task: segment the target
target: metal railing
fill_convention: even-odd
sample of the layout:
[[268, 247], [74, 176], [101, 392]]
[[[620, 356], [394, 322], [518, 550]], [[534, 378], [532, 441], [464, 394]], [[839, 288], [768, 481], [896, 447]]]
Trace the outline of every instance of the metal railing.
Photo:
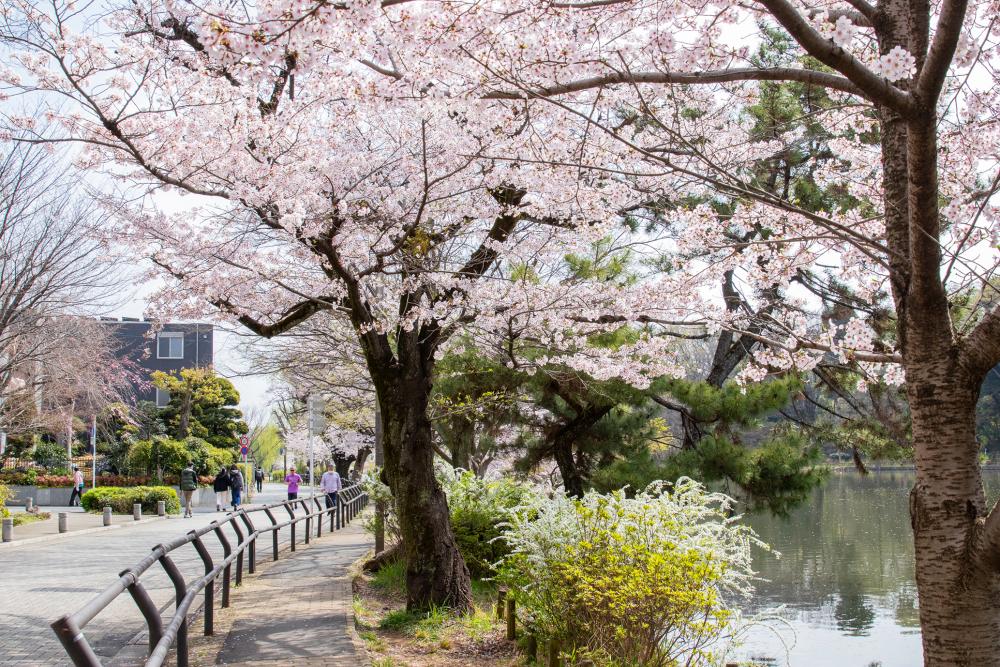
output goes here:
[[[249, 575], [256, 571], [257, 538], [269, 532], [272, 537], [272, 561], [279, 558], [279, 530], [290, 528], [290, 551], [296, 551], [296, 526], [305, 521], [304, 543], [309, 543], [315, 524], [315, 537], [321, 537], [325, 517], [329, 519], [329, 530], [333, 532], [350, 523], [367, 505], [368, 497], [356, 483], [339, 491], [337, 504], [329, 509], [325, 505], [325, 494], [247, 509], [241, 508], [221, 521], [217, 521], [153, 548], [151, 553], [134, 566], [121, 572], [118, 579], [76, 612], [62, 616], [51, 625], [71, 660], [78, 667], [101, 667], [102, 663], [83, 633], [83, 628], [122, 594], [128, 591], [146, 622], [148, 633], [148, 657], [143, 665], [150, 667], [163, 665], [171, 648], [176, 647], [176, 664], [180, 667], [188, 667], [188, 613], [198, 595], [204, 592], [204, 635], [213, 635], [216, 581], [222, 578], [221, 607], [228, 608], [234, 563], [236, 585], [241, 584], [245, 561]], [[159, 610], [140, 579], [156, 562], [162, 566], [174, 589], [174, 612], [165, 625]], [[170, 554], [187, 543], [193, 546], [204, 567], [204, 575], [187, 582]], [[224, 557], [216, 564], [203, 538], [210, 534], [216, 535]], [[261, 515], [267, 518], [269, 525], [256, 526], [252, 517]], [[235, 548], [226, 535], [225, 526], [231, 527], [237, 541]], [[279, 515], [283, 507], [289, 516], [286, 521]]]

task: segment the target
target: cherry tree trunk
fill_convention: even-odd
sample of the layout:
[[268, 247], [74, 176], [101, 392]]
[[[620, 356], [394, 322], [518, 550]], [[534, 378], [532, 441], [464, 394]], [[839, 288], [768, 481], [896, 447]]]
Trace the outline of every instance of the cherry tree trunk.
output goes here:
[[432, 444], [432, 426], [427, 414], [431, 383], [417, 373], [418, 376], [391, 383], [380, 395], [380, 406], [384, 427], [385, 477], [394, 497], [401, 532], [403, 556], [406, 566], [407, 608], [412, 610], [425, 609], [433, 605], [447, 606], [459, 610], [470, 609], [472, 604], [470, 574], [452, 533], [446, 496], [434, 474], [434, 450]]
[[995, 572], [977, 553], [986, 507], [979, 465], [974, 416], [978, 384], [965, 376], [950, 357], [943, 352], [937, 362], [911, 364], [908, 373], [917, 474], [910, 500], [910, 513], [914, 536], [917, 581], [925, 663], [929, 667], [1000, 666], [1000, 582]]

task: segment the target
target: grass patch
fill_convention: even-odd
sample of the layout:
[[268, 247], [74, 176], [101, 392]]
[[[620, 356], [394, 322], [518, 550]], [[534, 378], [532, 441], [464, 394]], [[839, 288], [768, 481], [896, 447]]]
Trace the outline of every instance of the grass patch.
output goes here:
[[19, 512], [11, 515], [13, 519], [13, 525], [18, 526], [25, 525], [41, 521], [45, 521], [51, 518], [51, 514], [46, 512], [40, 512], [36, 514], [24, 512], [24, 513]]
[[384, 566], [372, 576], [371, 583], [372, 587], [381, 592], [390, 593], [405, 593], [405, 579], [406, 575], [405, 564], [401, 559], [397, 561]]
[[485, 609], [477, 605], [473, 611], [460, 617], [460, 623], [466, 634], [474, 640], [480, 640], [494, 629], [494, 618], [488, 607]]
[[368, 649], [377, 652], [384, 652], [387, 647], [387, 643], [372, 630], [367, 630], [358, 634], [365, 643]]
[[409, 633], [412, 628], [419, 619], [419, 616], [404, 609], [391, 611], [380, 620], [379, 625], [380, 629]]
[[398, 663], [397, 663], [390, 657], [387, 657], [374, 660], [372, 664], [373, 667], [397, 667]]

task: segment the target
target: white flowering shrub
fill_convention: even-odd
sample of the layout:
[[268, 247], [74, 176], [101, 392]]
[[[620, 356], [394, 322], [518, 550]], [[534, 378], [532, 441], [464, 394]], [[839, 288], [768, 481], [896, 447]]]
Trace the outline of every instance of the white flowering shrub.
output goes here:
[[672, 487], [660, 481], [630, 499], [621, 491], [604, 495], [591, 492], [579, 501], [563, 497], [537, 498], [516, 510], [507, 524], [503, 538], [511, 551], [499, 568], [498, 580], [509, 588], [527, 622], [538, 634], [560, 640], [564, 649], [578, 656], [586, 655], [603, 665], [657, 667], [712, 664], [713, 653], [736, 620], [730, 605], [738, 598], [752, 594], [751, 545], [762, 545], [751, 529], [728, 516], [733, 501], [725, 495], [713, 493], [686, 477]]

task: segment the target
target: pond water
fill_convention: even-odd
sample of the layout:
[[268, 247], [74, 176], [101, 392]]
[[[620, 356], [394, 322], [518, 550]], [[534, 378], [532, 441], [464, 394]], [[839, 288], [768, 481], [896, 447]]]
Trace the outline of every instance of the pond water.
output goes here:
[[[763, 540], [781, 553], [780, 559], [759, 550], [755, 555], [755, 568], [763, 579], [747, 613], [771, 619], [748, 627], [737, 656], [769, 665], [795, 667], [911, 667], [922, 664], [912, 541], [908, 512], [908, 493], [914, 478], [912, 471], [877, 472], [865, 477], [854, 473], [833, 473], [826, 484], [815, 491], [814, 497], [786, 518], [763, 515], [746, 518]], [[1000, 472], [984, 472], [988, 492], [1000, 488]]]

